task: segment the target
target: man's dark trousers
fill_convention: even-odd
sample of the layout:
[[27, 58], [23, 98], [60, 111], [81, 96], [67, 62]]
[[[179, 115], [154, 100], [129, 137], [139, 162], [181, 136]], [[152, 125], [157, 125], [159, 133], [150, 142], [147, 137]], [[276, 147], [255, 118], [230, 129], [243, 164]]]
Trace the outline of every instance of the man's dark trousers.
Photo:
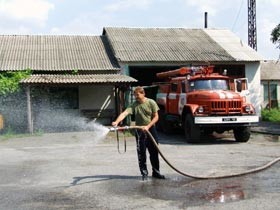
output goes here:
[[[148, 175], [148, 173], [146, 161], [146, 148], [148, 149], [150, 156], [150, 160], [152, 167], [154, 173], [159, 173], [159, 162], [158, 151], [154, 144], [147, 133], [147, 132], [139, 130], [137, 130], [136, 133], [136, 139], [137, 151], [139, 166], [140, 171], [143, 177]], [[158, 143], [158, 137], [157, 132], [155, 126], [152, 126], [149, 130], [156, 142]]]

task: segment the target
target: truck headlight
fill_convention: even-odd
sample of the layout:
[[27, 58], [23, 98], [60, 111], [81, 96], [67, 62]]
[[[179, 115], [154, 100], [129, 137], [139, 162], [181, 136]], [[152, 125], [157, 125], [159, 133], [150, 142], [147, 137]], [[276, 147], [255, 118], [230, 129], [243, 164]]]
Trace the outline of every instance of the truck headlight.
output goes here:
[[203, 106], [199, 106], [198, 109], [198, 113], [203, 113], [204, 111], [204, 110]]
[[251, 111], [251, 107], [248, 105], [246, 105], [245, 108], [245, 112], [250, 112]]

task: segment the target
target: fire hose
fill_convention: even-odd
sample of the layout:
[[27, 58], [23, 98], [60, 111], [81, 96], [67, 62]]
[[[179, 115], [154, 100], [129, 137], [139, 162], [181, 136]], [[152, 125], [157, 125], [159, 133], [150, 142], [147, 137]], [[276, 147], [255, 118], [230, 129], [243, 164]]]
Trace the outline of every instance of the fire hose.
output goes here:
[[[150, 139], [153, 143], [158, 151], [163, 160], [174, 170], [178, 173], [184, 176], [196, 179], [218, 179], [234, 177], [241, 176], [258, 172], [266, 169], [270, 167], [279, 161], [280, 161], [280, 157], [276, 158], [273, 160], [262, 166], [252, 169], [242, 172], [238, 173], [234, 173], [225, 175], [213, 176], [198, 176], [190, 174], [183, 172], [170, 163], [170, 162], [164, 155], [160, 149], [157, 143], [152, 135], [149, 131], [146, 131]], [[142, 130], [142, 127], [140, 126], [127, 126], [123, 127], [114, 127], [110, 128], [110, 131], [118, 133], [117, 134], [117, 139], [119, 143], [119, 138], [118, 131], [120, 131], [138, 129]], [[126, 149], [126, 142], [125, 144], [125, 151]]]

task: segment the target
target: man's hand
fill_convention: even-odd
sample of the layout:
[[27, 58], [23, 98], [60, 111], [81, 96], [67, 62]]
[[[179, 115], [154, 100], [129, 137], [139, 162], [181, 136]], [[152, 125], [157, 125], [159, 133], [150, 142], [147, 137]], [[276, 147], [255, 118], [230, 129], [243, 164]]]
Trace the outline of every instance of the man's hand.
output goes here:
[[148, 130], [149, 132], [149, 126], [142, 126], [142, 130], [147, 132]]
[[113, 127], [117, 127], [118, 125], [119, 124], [115, 121], [113, 121], [112, 124]]

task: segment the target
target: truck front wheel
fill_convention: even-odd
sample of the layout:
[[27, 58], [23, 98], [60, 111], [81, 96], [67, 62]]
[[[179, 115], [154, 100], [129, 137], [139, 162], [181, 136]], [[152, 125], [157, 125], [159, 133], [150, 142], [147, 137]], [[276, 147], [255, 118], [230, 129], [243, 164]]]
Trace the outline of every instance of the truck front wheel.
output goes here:
[[198, 126], [194, 124], [194, 120], [191, 114], [187, 114], [185, 120], [184, 128], [186, 140], [189, 143], [198, 143], [200, 140], [201, 132], [199, 126]]
[[249, 140], [251, 133], [250, 127], [238, 127], [233, 130], [234, 134], [234, 136], [237, 142], [247, 142]]

